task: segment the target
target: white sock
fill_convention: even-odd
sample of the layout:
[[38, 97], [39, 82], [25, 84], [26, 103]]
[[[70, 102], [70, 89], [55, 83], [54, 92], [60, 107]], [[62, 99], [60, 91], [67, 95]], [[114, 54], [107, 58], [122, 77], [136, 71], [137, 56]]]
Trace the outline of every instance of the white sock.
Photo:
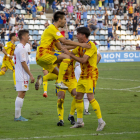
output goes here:
[[84, 108], [87, 113], [88, 111], [89, 105], [89, 101], [87, 97], [87, 94], [84, 94]]
[[15, 118], [19, 118], [21, 115], [21, 107], [22, 109], [24, 99], [23, 99], [19, 97], [17, 97], [15, 101]]
[[99, 120], [98, 118], [98, 123], [103, 123], [103, 119], [101, 117]]
[[83, 118], [77, 118], [77, 122], [83, 122]]

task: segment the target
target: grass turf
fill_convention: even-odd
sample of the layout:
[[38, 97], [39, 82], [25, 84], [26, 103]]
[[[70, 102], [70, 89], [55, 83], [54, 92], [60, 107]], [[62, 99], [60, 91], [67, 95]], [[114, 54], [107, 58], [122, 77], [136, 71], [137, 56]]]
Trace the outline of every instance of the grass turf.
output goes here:
[[[95, 132], [98, 125], [96, 116], [90, 105], [89, 112], [92, 114], [88, 116], [84, 116], [85, 127], [77, 129], [70, 129], [70, 123], [67, 119], [70, 109], [72, 99], [69, 93], [67, 91], [64, 106], [65, 111], [64, 114], [64, 126], [60, 127], [56, 126], [58, 119], [56, 105], [57, 101], [57, 97], [55, 95], [55, 90], [54, 81], [48, 82], [48, 98], [43, 98], [43, 86], [38, 92], [34, 88], [34, 84], [30, 84], [30, 89], [27, 93], [24, 102], [22, 110], [22, 116], [30, 120], [27, 122], [14, 122], [14, 106], [15, 100], [17, 93], [14, 89], [12, 78], [12, 71], [7, 71], [5, 75], [0, 77], [0, 140], [9, 138], [13, 140], [20, 138], [20, 140], [27, 138], [40, 140], [45, 139], [52, 139], [81, 140], [87, 139], [104, 140], [140, 140], [140, 93], [140, 63], [108, 63], [104, 64], [102, 63], [98, 65], [99, 71], [99, 78], [97, 84], [95, 98], [99, 103], [102, 111], [102, 115], [107, 124], [105, 128], [102, 132]], [[37, 75], [42, 73], [42, 68], [36, 65], [31, 65], [31, 71], [36, 79]]]

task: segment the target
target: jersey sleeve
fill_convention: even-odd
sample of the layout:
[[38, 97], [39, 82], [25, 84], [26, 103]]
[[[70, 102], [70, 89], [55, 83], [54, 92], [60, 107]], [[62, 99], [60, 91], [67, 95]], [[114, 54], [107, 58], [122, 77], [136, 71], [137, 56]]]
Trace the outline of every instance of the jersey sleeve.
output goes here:
[[54, 26], [50, 29], [52, 29], [51, 33], [56, 40], [60, 39], [58, 38], [63, 38], [64, 37], [60, 32], [59, 30], [54, 27], [56, 26]]
[[75, 55], [79, 54], [78, 53], [78, 51], [79, 47], [76, 47], [76, 48], [72, 50], [72, 53]]
[[4, 47], [5, 50], [8, 50], [11, 46], [11, 45], [7, 43]]
[[90, 49], [86, 49], [86, 51], [84, 55], [88, 55], [90, 57], [95, 53], [96, 49], [96, 48], [95, 44], [93, 44]]
[[20, 55], [19, 53], [20, 57], [20, 62], [22, 62], [26, 61], [26, 57], [27, 53], [25, 48], [24, 48], [20, 50]]

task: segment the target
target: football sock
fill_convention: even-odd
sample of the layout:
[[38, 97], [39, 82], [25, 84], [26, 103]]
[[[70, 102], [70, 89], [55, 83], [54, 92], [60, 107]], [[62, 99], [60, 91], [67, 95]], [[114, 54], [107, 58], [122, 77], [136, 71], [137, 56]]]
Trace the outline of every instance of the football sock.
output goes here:
[[57, 80], [58, 76], [56, 74], [52, 73], [48, 73], [47, 75], [43, 76], [43, 81], [56, 80]]
[[58, 99], [57, 104], [57, 111], [59, 120], [63, 120], [64, 109], [63, 104], [64, 104], [64, 100], [62, 99]]
[[77, 114], [77, 121], [78, 123], [80, 119], [81, 120], [83, 117], [83, 99], [81, 100], [76, 100], [76, 104]]
[[76, 100], [74, 95], [71, 105], [70, 115], [73, 116], [75, 112], [76, 104]]
[[87, 97], [87, 94], [84, 94], [84, 108], [87, 113], [88, 111], [89, 105], [89, 101]]
[[16, 87], [16, 81], [15, 74], [15, 70], [13, 70], [13, 76], [14, 84]]
[[98, 119], [98, 120], [102, 118], [100, 107], [98, 103], [95, 99], [94, 99], [90, 101], [90, 103], [94, 111], [95, 112]]
[[4, 75], [6, 73], [4, 71], [0, 71], [0, 76]]
[[58, 83], [62, 82], [63, 80], [63, 76], [65, 73], [68, 67], [68, 65], [70, 61], [70, 59], [62, 59], [64, 60], [60, 63], [59, 72], [58, 79]]
[[19, 118], [21, 115], [21, 107], [22, 109], [24, 99], [23, 99], [19, 97], [17, 97], [15, 101], [15, 118]]
[[44, 93], [47, 93], [47, 88], [48, 82], [46, 81], [44, 81], [43, 84]]

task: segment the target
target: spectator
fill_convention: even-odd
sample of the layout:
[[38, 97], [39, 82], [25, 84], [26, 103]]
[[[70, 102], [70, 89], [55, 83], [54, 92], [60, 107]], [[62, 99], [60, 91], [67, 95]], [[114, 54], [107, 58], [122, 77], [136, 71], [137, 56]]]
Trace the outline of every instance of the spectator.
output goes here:
[[46, 12], [48, 12], [49, 8], [49, 1], [47, 1], [46, 4]]
[[35, 4], [36, 8], [40, 2], [40, 0], [34, 0]]
[[140, 22], [140, 16], [139, 14], [137, 21], [138, 19], [138, 25]]
[[52, 8], [54, 13], [56, 9], [57, 10], [59, 9], [56, 7], [59, 3], [59, 0], [57, 3], [57, 0], [54, 0], [52, 4]]
[[108, 13], [106, 9], [105, 8], [104, 18], [105, 16], [104, 21], [104, 25], [107, 26], [108, 26], [108, 20], [109, 22], [108, 17]]
[[133, 12], [133, 7], [131, 3], [130, 4], [130, 5], [128, 9], [129, 13], [129, 20], [131, 20], [132, 22]]
[[127, 5], [125, 5], [123, 9], [124, 16], [124, 20], [127, 20]]
[[32, 3], [32, 0], [28, 0], [28, 3]]
[[109, 24], [108, 29], [108, 38], [112, 37], [110, 38], [113, 39], [112, 29], [113, 29], [111, 24]]
[[13, 14], [12, 15], [9, 20], [9, 24], [8, 22], [9, 26], [9, 31], [16, 23], [16, 19]]
[[98, 22], [97, 23], [97, 27], [100, 29], [104, 28], [103, 27], [102, 19], [102, 15], [100, 13], [97, 17]]
[[38, 45], [36, 40], [35, 39], [32, 45], [33, 50], [36, 51], [37, 49], [37, 47]]
[[0, 30], [4, 27], [3, 22], [4, 18], [2, 13], [0, 13]]
[[126, 3], [125, 0], [123, 0], [123, 3], [122, 1], [121, 5], [123, 9], [125, 5], [126, 7]]
[[122, 40], [121, 45], [121, 49], [124, 50], [125, 50], [126, 45], [125, 47], [125, 41]]
[[45, 10], [46, 4], [46, 0], [41, 0], [41, 5], [43, 8], [44, 14], [46, 10], [46, 8]]
[[112, 20], [113, 24], [113, 31], [114, 29], [114, 25], [116, 28], [117, 31], [118, 29], [118, 20], [116, 16], [116, 14]]
[[96, 10], [96, 0], [91, 0], [90, 6], [90, 10], [92, 10], [92, 6], [94, 6], [94, 10]]
[[7, 8], [5, 14], [6, 15], [7, 23], [9, 22], [9, 10]]
[[136, 35], [137, 29], [137, 24], [136, 20], [133, 20], [133, 35]]
[[86, 28], [87, 24], [87, 11], [89, 10], [87, 10], [83, 8], [82, 14], [83, 12], [83, 19], [84, 25]]
[[107, 8], [108, 4], [108, 0], [105, 0], [104, 3], [104, 7]]
[[28, 15], [32, 13], [31, 10], [32, 6], [31, 8], [31, 3], [28, 3], [27, 7], [26, 10], [27, 8], [27, 13]]
[[69, 30], [68, 34], [68, 38], [69, 40], [73, 40], [73, 36], [74, 32], [71, 30]]
[[93, 24], [94, 25], [98, 24], [97, 23], [97, 19], [94, 15], [93, 13], [92, 17], [88, 22], [88, 24], [89, 26]]
[[22, 9], [26, 10], [26, 6], [27, 0], [21, 0], [21, 5]]
[[43, 15], [43, 8], [39, 2], [39, 5], [37, 7], [37, 14]]
[[63, 0], [61, 3], [61, 5], [62, 9], [66, 9], [67, 7], [67, 2], [66, 4], [65, 0]]
[[0, 2], [0, 11], [3, 11], [5, 7], [3, 6], [1, 0]]
[[77, 4], [76, 5], [78, 10], [80, 10], [82, 6], [82, 2], [81, 4], [80, 0], [78, 0]]
[[5, 14], [3, 14], [3, 22], [5, 30], [7, 29], [6, 24], [7, 19]]
[[79, 9], [78, 12], [76, 13], [77, 15], [77, 17], [80, 21], [81, 24], [81, 11]]
[[137, 13], [134, 13], [134, 14], [133, 20], [137, 20], [135, 21], [138, 22], [138, 18]]
[[131, 32], [132, 28], [130, 21], [128, 21], [127, 25], [126, 23], [127, 30], [130, 30]]
[[21, 25], [19, 29], [19, 30], [23, 30], [23, 25]]
[[115, 7], [111, 10], [113, 10], [113, 15], [117, 15], [118, 8], [116, 7], [118, 6]]
[[18, 9], [16, 7], [17, 2], [16, 2], [13, 0], [11, 2], [11, 7], [16, 8], [14, 9]]
[[15, 19], [16, 17], [16, 23], [19, 23], [20, 18], [19, 17], [17, 13]]
[[138, 36], [138, 40], [140, 40], [140, 22], [137, 28]]
[[118, 30], [121, 30], [121, 21], [119, 19], [118, 26]]
[[75, 21], [75, 23], [76, 29], [79, 24], [80, 26], [80, 19], [78, 17]]
[[12, 29], [11, 33], [16, 33], [16, 36], [18, 36], [18, 33], [19, 29], [18, 24], [15, 24], [13, 28]]
[[67, 6], [69, 6], [70, 2], [72, 6], [72, 4], [71, 0], [70, 0], [67, 2]]
[[2, 30], [0, 34], [1, 34], [1, 42], [5, 47], [5, 31], [3, 27]]
[[1, 52], [3, 47], [4, 47], [2, 43], [0, 41], [0, 50]]
[[114, 30], [113, 37], [115, 41], [118, 40], [119, 40], [119, 36], [116, 34], [116, 30]]
[[138, 17], [139, 15], [140, 9], [139, 11], [140, 8], [138, 4], [137, 4], [134, 10], [134, 11], [137, 15]]
[[113, 0], [109, 0], [109, 6], [110, 10], [114, 8], [114, 1]]
[[20, 24], [24, 25], [25, 24], [24, 19], [24, 15], [21, 15], [20, 22], [19, 20]]
[[110, 49], [110, 41], [108, 37], [107, 41], [107, 45], [109, 51]]
[[138, 43], [136, 46], [136, 50], [140, 50], [140, 45]]
[[15, 15], [15, 9], [13, 7], [11, 8], [10, 9], [9, 17], [11, 17], [13, 13], [14, 17]]
[[136, 1], [135, 0], [131, 0], [133, 1], [129, 0], [127, 4], [129, 8], [129, 6], [134, 4], [132, 3]]
[[118, 14], [121, 16], [123, 16], [124, 12], [123, 14], [123, 10], [121, 6], [120, 6], [118, 10]]
[[68, 6], [67, 5], [67, 10], [69, 15], [72, 16], [73, 10], [74, 8], [70, 2]]
[[37, 9], [35, 5], [35, 2], [33, 2], [32, 6], [31, 4], [32, 8], [31, 8], [33, 20], [36, 20], [36, 17]]
[[102, 6], [102, 0], [99, 0], [99, 9], [101, 12]]
[[118, 6], [116, 7], [119, 8], [119, 0], [114, 0], [114, 7]]

